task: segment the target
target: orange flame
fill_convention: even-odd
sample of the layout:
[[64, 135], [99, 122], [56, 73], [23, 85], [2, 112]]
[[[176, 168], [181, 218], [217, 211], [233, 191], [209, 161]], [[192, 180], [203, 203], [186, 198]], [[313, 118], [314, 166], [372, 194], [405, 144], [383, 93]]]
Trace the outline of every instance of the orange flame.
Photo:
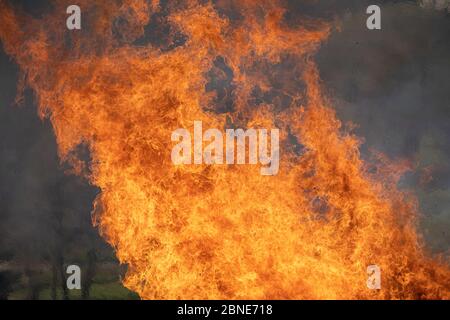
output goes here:
[[[41, 117], [49, 117], [53, 125], [62, 161], [70, 161], [78, 173], [85, 175], [101, 192], [94, 204], [94, 220], [102, 234], [115, 249], [119, 260], [129, 266], [124, 284], [145, 299], [167, 298], [174, 299], [380, 299], [449, 298], [450, 274], [448, 266], [426, 253], [416, 230], [417, 204], [413, 196], [397, 189], [396, 183], [408, 165], [394, 164], [381, 155], [374, 159], [375, 173], [360, 159], [358, 138], [346, 132], [322, 93], [318, 71], [312, 57], [332, 29], [326, 22], [309, 20], [292, 28], [285, 23], [282, 3], [271, 1], [218, 1], [214, 3], [191, 1], [177, 2], [168, 9], [156, 2], [137, 0], [109, 1], [101, 6], [86, 0], [78, 1], [83, 11], [83, 31], [65, 31], [67, 1], [55, 1], [52, 13], [39, 20], [18, 12], [0, 0], [0, 38], [7, 53], [15, 58], [23, 73], [20, 86], [29, 85], [36, 94]], [[171, 161], [171, 132], [178, 128], [192, 128], [194, 120], [201, 120], [205, 128], [247, 127], [280, 128], [282, 155], [279, 175], [270, 177], [260, 176], [258, 166], [174, 166]], [[217, 57], [221, 57], [232, 71], [234, 110], [226, 113], [213, 112], [216, 95], [204, 89]], [[165, 40], [173, 44], [177, 31], [186, 35], [187, 43], [165, 50], [153, 44], [136, 45], [151, 17], [162, 16], [165, 9], [170, 29]], [[282, 108], [278, 102], [256, 104], [252, 98], [255, 87], [268, 94], [273, 88], [289, 97], [290, 104]], [[382, 272], [382, 290], [368, 290], [366, 268], [372, 264], [378, 265]], [[92, 159], [89, 169], [75, 151], [80, 144], [88, 145]], [[289, 61], [289, 75], [273, 80], [272, 70]], [[292, 146], [293, 137], [303, 145], [302, 153], [296, 152]], [[236, 13], [237, 18], [230, 20], [223, 12]]]

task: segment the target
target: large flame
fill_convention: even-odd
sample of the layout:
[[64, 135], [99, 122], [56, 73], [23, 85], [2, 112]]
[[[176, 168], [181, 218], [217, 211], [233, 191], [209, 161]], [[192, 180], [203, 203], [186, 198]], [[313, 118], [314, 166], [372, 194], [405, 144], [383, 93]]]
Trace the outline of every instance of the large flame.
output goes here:
[[[41, 117], [49, 117], [53, 125], [62, 161], [69, 161], [77, 171], [102, 190], [94, 204], [94, 220], [102, 234], [115, 249], [119, 260], [129, 266], [124, 284], [144, 298], [197, 299], [352, 299], [449, 298], [450, 276], [448, 266], [426, 253], [416, 229], [417, 203], [413, 196], [397, 189], [398, 180], [407, 167], [404, 163], [395, 164], [378, 154], [370, 164], [362, 161], [359, 152], [360, 141], [343, 127], [321, 92], [319, 76], [312, 56], [331, 31], [330, 24], [309, 19], [285, 23], [283, 4], [272, 1], [174, 1], [171, 5], [141, 0], [106, 1], [99, 5], [87, 0], [78, 1], [83, 11], [83, 31], [68, 31], [65, 27], [67, 1], [54, 1], [52, 12], [40, 19], [28, 16], [0, 0], [0, 35], [5, 51], [15, 59], [22, 71], [20, 87], [27, 85], [35, 91]], [[281, 128], [281, 149], [280, 174], [270, 177], [260, 175], [258, 165], [174, 166], [171, 161], [171, 132], [178, 128], [192, 129], [194, 120], [202, 120], [204, 128]], [[218, 113], [219, 100], [215, 90], [206, 90], [210, 77], [227, 78], [227, 73], [217, 64], [218, 58], [232, 73], [232, 106]], [[377, 264], [382, 272], [382, 290], [368, 290], [366, 267]], [[148, 23], [160, 29], [152, 41], [141, 41]], [[77, 147], [83, 144], [89, 148], [92, 160], [88, 163], [77, 154]], [[267, 98], [255, 99], [255, 90]]]

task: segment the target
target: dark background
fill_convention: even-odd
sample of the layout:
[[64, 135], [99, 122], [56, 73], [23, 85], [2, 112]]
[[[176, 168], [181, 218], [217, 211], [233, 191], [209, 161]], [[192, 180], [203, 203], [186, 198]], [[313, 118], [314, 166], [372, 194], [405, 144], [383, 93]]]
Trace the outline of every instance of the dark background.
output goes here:
[[[419, 197], [421, 209], [420, 229], [430, 250], [448, 257], [450, 241], [450, 73], [450, 11], [439, 5], [439, 0], [426, 2], [422, 7], [418, 1], [309, 0], [311, 1], [289, 1], [286, 22], [295, 24], [304, 16], [341, 21], [342, 27], [340, 32], [335, 31], [316, 56], [325, 88], [343, 122], [351, 121], [357, 125], [355, 132], [366, 140], [362, 147], [363, 158], [370, 149], [380, 150], [393, 158], [408, 158], [415, 166], [415, 171], [406, 175], [401, 182], [401, 188], [414, 190]], [[54, 135], [49, 121], [38, 118], [32, 92], [26, 92], [24, 101], [20, 104], [15, 103], [18, 68], [0, 47], [0, 299], [55, 299], [74, 298], [121, 299], [138, 298], [119, 283], [127, 266], [119, 266], [112, 248], [107, 245], [92, 225], [90, 214], [93, 200], [99, 191], [80, 178], [65, 174], [65, 167], [59, 163]], [[77, 263], [83, 270], [83, 291], [65, 291], [65, 266]], [[365, 10], [369, 4], [379, 4], [382, 9], [382, 30], [367, 31]], [[49, 7], [49, 1], [14, 0], [9, 2], [35, 16], [41, 16]], [[146, 39], [157, 44], [155, 39]]]

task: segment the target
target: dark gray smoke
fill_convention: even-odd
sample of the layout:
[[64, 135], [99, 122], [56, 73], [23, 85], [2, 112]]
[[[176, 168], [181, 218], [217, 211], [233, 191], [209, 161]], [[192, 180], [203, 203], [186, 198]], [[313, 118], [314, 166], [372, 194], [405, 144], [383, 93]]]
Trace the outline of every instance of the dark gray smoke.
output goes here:
[[450, 241], [450, 133], [450, 17], [447, 9], [423, 8], [411, 2], [391, 3], [382, 5], [382, 30], [371, 31], [365, 28], [366, 15], [364, 10], [348, 11], [343, 14], [342, 31], [333, 33], [329, 40], [321, 49], [317, 57], [324, 83], [334, 101], [340, 120], [351, 121], [359, 126], [355, 132], [367, 141], [362, 148], [363, 152], [374, 149], [384, 152], [394, 158], [406, 158], [411, 160], [417, 168], [415, 173], [404, 178], [404, 185], [407, 189], [413, 187], [420, 197], [421, 210], [424, 216], [422, 220], [422, 229], [428, 243], [435, 251], [448, 252]]

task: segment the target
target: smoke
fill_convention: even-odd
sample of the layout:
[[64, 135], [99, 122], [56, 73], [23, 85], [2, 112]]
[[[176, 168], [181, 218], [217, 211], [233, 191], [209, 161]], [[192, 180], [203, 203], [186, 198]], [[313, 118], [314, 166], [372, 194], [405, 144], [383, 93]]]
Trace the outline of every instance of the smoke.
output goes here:
[[91, 250], [95, 251], [99, 257], [113, 256], [112, 249], [108, 247], [93, 226], [91, 216], [92, 202], [99, 191], [80, 178], [65, 173], [66, 167], [59, 162], [53, 128], [48, 120], [41, 120], [36, 115], [36, 104], [31, 91], [27, 90], [24, 100], [18, 105], [15, 101], [18, 76], [18, 69], [0, 48], [0, 134], [2, 138], [0, 142], [0, 288], [0, 299], [6, 298], [11, 290], [20, 288], [24, 280], [27, 293], [26, 297], [32, 299], [39, 298], [37, 291], [52, 286], [52, 280], [45, 276], [43, 271], [53, 266], [62, 267], [68, 263], [83, 265], [86, 259], [85, 252]]
[[[448, 58], [450, 51], [450, 43], [447, 38], [450, 33], [450, 15], [444, 10], [433, 10], [420, 7], [413, 2], [382, 5], [382, 31], [370, 31], [364, 28], [366, 16], [363, 10], [350, 11], [343, 15], [341, 32], [334, 32], [328, 41], [322, 47], [317, 57], [323, 80], [329, 91], [329, 96], [334, 97], [339, 118], [345, 121], [350, 121], [357, 125], [355, 132], [366, 140], [361, 149], [366, 153], [371, 149], [379, 150], [395, 158], [405, 158], [411, 160], [415, 167], [415, 175], [405, 177], [404, 188], [413, 188], [419, 194], [422, 214], [422, 229], [430, 246], [436, 251], [445, 252], [449, 250], [450, 236], [450, 174], [450, 95], [449, 86], [450, 62]], [[424, 182], [426, 174], [432, 176]]]

